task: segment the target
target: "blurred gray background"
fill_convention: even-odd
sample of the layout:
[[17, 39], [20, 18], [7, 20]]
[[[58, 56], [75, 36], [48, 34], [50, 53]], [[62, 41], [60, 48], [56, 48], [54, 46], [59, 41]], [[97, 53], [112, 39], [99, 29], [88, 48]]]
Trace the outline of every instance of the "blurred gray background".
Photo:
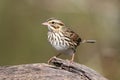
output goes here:
[[[50, 44], [47, 41], [47, 27], [41, 25], [42, 22], [46, 21], [47, 18], [54, 17], [60, 19], [68, 26], [72, 28], [74, 31], [80, 35], [82, 39], [93, 39], [97, 40], [97, 43], [93, 44], [81, 44], [77, 49], [75, 60], [77, 62], [85, 65], [92, 68], [106, 77], [112, 80], [120, 80], [120, 0], [0, 0], [0, 64], [1, 66], [6, 65], [17, 65], [21, 64], [38, 63], [46, 63], [49, 58], [55, 55], [56, 55], [57, 51], [52, 48]], [[66, 55], [62, 55], [60, 58], [66, 59], [70, 59], [70, 56]]]

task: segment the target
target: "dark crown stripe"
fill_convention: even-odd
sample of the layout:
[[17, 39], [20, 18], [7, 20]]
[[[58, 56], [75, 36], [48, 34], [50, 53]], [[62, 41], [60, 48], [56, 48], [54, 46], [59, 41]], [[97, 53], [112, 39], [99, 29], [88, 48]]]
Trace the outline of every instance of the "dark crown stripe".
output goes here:
[[49, 18], [47, 21], [55, 20], [55, 18], [51, 17], [53, 18]]

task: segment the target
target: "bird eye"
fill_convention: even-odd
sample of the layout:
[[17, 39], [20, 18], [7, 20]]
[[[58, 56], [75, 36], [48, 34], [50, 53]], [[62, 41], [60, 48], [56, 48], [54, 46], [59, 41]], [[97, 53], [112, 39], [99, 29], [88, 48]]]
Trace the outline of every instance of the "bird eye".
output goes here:
[[53, 24], [56, 22], [51, 22]]

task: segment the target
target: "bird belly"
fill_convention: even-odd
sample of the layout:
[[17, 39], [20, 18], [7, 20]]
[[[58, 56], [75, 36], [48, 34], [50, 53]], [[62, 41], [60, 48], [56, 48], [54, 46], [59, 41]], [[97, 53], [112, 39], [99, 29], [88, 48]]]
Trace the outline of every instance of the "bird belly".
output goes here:
[[56, 50], [61, 51], [62, 51], [66, 50], [70, 47], [68, 46], [63, 43], [61, 44], [60, 42], [56, 41], [55, 41], [52, 43], [51, 44]]
[[60, 45], [52, 45], [58, 52], [68, 54], [73, 54], [74, 53], [73, 49], [69, 48], [68, 46]]

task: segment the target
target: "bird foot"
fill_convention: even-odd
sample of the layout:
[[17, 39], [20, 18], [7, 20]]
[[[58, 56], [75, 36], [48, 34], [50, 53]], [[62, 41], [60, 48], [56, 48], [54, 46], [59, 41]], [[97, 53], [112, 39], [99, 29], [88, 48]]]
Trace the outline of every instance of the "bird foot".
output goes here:
[[51, 57], [48, 61], [48, 64], [50, 64], [51, 60], [54, 58], [56, 58], [56, 56]]
[[67, 63], [68, 66], [72, 65], [74, 62], [71, 60], [66, 59]]

